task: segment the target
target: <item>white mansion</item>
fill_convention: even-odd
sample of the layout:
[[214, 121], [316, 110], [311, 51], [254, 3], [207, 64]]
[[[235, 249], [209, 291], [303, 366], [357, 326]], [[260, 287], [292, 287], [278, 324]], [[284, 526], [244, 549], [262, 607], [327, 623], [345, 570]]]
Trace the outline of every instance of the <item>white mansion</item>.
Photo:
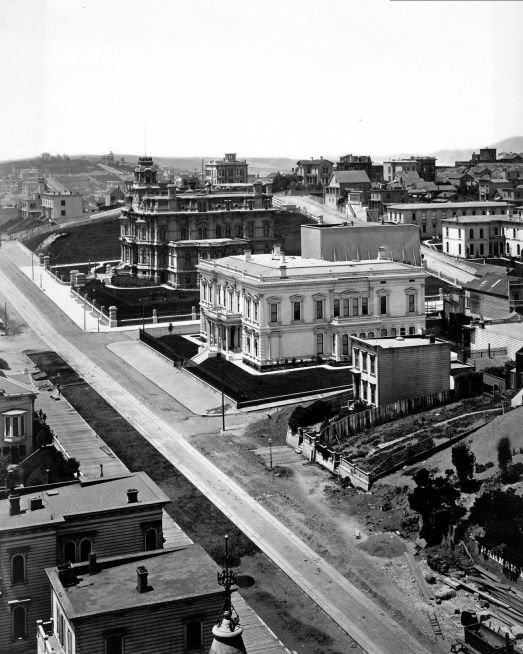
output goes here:
[[272, 254], [244, 254], [213, 260], [201, 260], [198, 266], [200, 277], [201, 336], [207, 347], [230, 353], [241, 353], [244, 362], [258, 369], [289, 365], [304, 361], [330, 360], [351, 363], [351, 336], [366, 338], [422, 333], [425, 327], [424, 296], [425, 274], [421, 268], [385, 259], [358, 261], [332, 261], [310, 258], [286, 257], [276, 249]]

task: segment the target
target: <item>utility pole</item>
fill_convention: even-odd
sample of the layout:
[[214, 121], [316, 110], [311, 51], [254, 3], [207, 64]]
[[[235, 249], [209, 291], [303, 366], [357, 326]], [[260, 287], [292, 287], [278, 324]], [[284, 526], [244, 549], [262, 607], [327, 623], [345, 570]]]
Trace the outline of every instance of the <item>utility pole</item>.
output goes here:
[[270, 438], [268, 439], [269, 449], [269, 467], [272, 471], [273, 465], [272, 446], [272, 438]]

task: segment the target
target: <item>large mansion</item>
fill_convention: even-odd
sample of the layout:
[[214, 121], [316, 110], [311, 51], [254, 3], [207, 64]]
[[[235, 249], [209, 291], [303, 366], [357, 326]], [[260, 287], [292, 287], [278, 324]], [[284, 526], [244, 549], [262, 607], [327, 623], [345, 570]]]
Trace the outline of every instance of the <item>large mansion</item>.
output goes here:
[[200, 281], [201, 336], [209, 349], [225, 351], [226, 356], [239, 352], [244, 362], [258, 369], [309, 361], [330, 360], [337, 362], [351, 362], [350, 337], [370, 338], [421, 333], [425, 327], [424, 298], [425, 274], [421, 268], [382, 258], [358, 261], [333, 261], [311, 258], [287, 257], [276, 249], [272, 254], [252, 254], [247, 250], [244, 255], [231, 256], [217, 260], [202, 260], [199, 265]]
[[134, 180], [128, 183], [125, 207], [121, 211], [121, 266], [129, 269], [132, 274], [150, 279], [155, 283], [168, 283], [177, 288], [197, 288], [197, 274], [196, 267], [200, 259], [215, 258], [233, 255], [243, 251], [247, 246], [259, 253], [270, 251], [274, 238], [272, 198], [269, 186], [257, 180], [252, 184], [243, 184], [207, 186], [205, 190], [180, 192], [173, 183], [160, 183], [157, 179], [157, 169], [150, 157], [141, 157], [134, 171]]

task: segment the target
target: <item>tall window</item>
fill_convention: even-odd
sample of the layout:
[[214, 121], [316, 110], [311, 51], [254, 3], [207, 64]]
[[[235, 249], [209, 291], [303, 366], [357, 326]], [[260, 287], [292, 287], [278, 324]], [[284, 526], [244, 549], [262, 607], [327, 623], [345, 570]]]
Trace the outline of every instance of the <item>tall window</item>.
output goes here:
[[361, 311], [362, 315], [368, 315], [368, 297], [362, 297], [361, 300]]
[[301, 302], [297, 301], [296, 301], [294, 302], [293, 303], [293, 321], [297, 321], [301, 320]]
[[80, 561], [87, 561], [91, 552], [92, 548], [92, 544], [90, 538], [85, 538], [81, 540], [79, 552], [80, 552]]
[[408, 310], [410, 313], [414, 313], [415, 311], [415, 295], [413, 294], [409, 294], [408, 297]]
[[336, 299], [334, 299], [333, 311], [334, 317], [339, 317], [340, 315], [340, 301], [337, 297]]
[[221, 227], [220, 225], [216, 225], [215, 228], [215, 234], [217, 239], [221, 238]]
[[383, 295], [381, 296], [380, 297], [380, 313], [382, 314], [386, 314], [387, 312], [387, 296]]
[[317, 300], [316, 303], [316, 319], [323, 319], [323, 300]]
[[346, 334], [345, 333], [342, 337], [342, 355], [347, 356], [348, 356], [348, 335]]
[[24, 583], [26, 581], [25, 564], [25, 557], [21, 554], [15, 554], [12, 558], [11, 562], [11, 566], [12, 584], [20, 583]]
[[323, 354], [323, 334], [319, 333], [316, 336], [316, 346], [317, 354], [319, 355]]
[[469, 231], [469, 236], [472, 240], [474, 237], [474, 230], [471, 228]]
[[228, 223], [225, 227], [225, 234], [226, 238], [230, 238], [231, 236], [231, 225], [229, 224]]
[[349, 314], [349, 299], [347, 298], [345, 299], [343, 299], [343, 316], [348, 316]]
[[369, 355], [370, 371], [369, 369], [370, 374], [375, 374], [375, 356], [371, 355]]
[[202, 625], [201, 621], [197, 620], [191, 620], [185, 624], [185, 649], [189, 652], [201, 649], [203, 645], [202, 630]]
[[21, 438], [25, 435], [25, 424], [24, 417], [26, 412], [22, 410], [16, 410], [16, 409], [4, 413], [4, 441], [12, 441]]
[[26, 610], [24, 606], [18, 604], [12, 611], [12, 636], [13, 640], [22, 640], [27, 638], [26, 614]]
[[270, 322], [274, 322], [273, 323], [278, 321], [278, 305], [275, 303], [271, 303], [270, 306]]
[[148, 551], [154, 550], [158, 548], [157, 541], [157, 530], [153, 527], [149, 527], [145, 532], [145, 550]]
[[388, 333], [387, 335], [387, 329], [382, 329], [381, 332], [381, 337], [387, 337]]
[[484, 236], [484, 232], [483, 228], [480, 228], [480, 238], [483, 238]]
[[409, 326], [409, 332], [408, 330], [409, 335], [415, 335], [415, 329], [412, 325], [410, 328]]
[[74, 541], [67, 541], [64, 546], [63, 553], [63, 557], [65, 562], [70, 561], [68, 562], [75, 563], [76, 561], [76, 545]]
[[105, 637], [105, 654], [124, 654], [124, 640], [123, 635], [119, 634], [109, 635]]
[[362, 355], [362, 369], [363, 371], [367, 371], [367, 352], [362, 352], [361, 357]]
[[358, 298], [353, 298], [352, 303], [352, 315], [354, 316], [358, 316], [359, 314], [359, 302]]

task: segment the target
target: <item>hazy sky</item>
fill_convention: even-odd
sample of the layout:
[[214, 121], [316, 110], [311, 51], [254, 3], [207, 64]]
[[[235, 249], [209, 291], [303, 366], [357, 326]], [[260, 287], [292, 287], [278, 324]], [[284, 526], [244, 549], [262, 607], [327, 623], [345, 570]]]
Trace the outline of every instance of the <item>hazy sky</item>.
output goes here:
[[443, 148], [477, 147], [523, 133], [523, 39], [523, 2], [496, 1], [284, 0], [0, 0], [0, 160], [46, 152], [59, 153], [143, 152], [146, 125], [148, 154], [157, 155], [216, 155], [235, 150], [242, 156], [331, 156], [349, 152], [379, 154], [406, 152], [425, 153]]

